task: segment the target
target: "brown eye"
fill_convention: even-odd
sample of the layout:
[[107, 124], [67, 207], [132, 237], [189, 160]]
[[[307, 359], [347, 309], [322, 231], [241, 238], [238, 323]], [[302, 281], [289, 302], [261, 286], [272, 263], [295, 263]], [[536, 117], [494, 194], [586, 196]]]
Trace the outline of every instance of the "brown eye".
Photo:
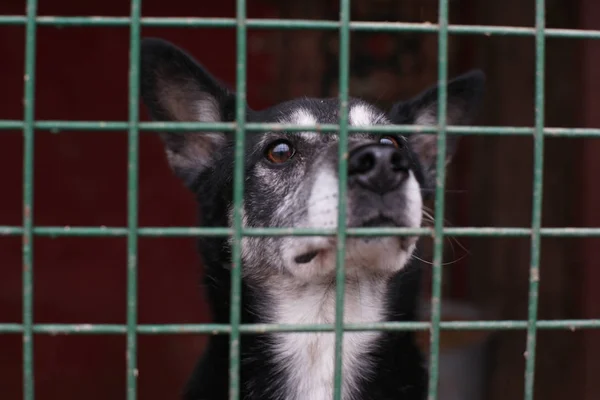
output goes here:
[[400, 142], [395, 138], [391, 136], [382, 136], [384, 137], [380, 138], [379, 143], [385, 145], [389, 145], [393, 146], [397, 148], [401, 148], [402, 146]]
[[273, 163], [278, 164], [284, 163], [293, 157], [295, 153], [295, 151], [290, 143], [286, 141], [283, 140], [272, 143], [267, 149], [266, 154], [267, 159]]

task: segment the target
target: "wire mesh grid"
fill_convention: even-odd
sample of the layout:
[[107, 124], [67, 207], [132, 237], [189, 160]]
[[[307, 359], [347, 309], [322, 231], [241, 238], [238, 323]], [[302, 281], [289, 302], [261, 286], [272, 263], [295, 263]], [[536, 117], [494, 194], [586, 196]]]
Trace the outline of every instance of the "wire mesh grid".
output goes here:
[[[0, 120], [0, 130], [22, 129], [24, 138], [23, 171], [23, 226], [0, 226], [0, 235], [21, 235], [23, 264], [23, 323], [0, 323], [0, 334], [19, 333], [23, 339], [23, 391], [25, 400], [34, 400], [33, 334], [124, 334], [127, 338], [127, 399], [137, 399], [137, 334], [183, 333], [227, 334], [230, 338], [230, 400], [239, 398], [240, 335], [264, 332], [298, 332], [335, 331], [335, 400], [341, 400], [342, 364], [342, 335], [346, 331], [387, 330], [430, 330], [429, 400], [438, 399], [440, 330], [527, 330], [524, 400], [534, 399], [536, 329], [600, 328], [600, 320], [537, 320], [540, 243], [542, 237], [600, 237], [600, 228], [541, 228], [544, 136], [585, 137], [600, 137], [600, 129], [544, 127], [544, 58], [546, 37], [600, 39], [600, 31], [559, 29], [546, 29], [545, 24], [545, 0], [536, 0], [535, 27], [449, 25], [449, 0], [439, 0], [439, 23], [355, 22], [350, 20], [350, 0], [340, 0], [340, 17], [338, 21], [246, 19], [246, 0], [236, 0], [236, 18], [141, 18], [142, 0], [132, 0], [130, 17], [69, 17], [37, 15], [37, 0], [27, 0], [26, 15], [0, 16], [0, 25], [26, 25], [23, 120]], [[417, 131], [436, 134], [439, 151], [445, 152], [447, 134], [472, 135], [526, 135], [534, 138], [533, 210], [531, 228], [490, 227], [445, 228], [443, 224], [445, 161], [439, 156], [436, 167], [438, 176], [436, 187], [435, 224], [433, 228], [345, 228], [347, 165], [347, 135], [357, 130], [377, 133]], [[241, 324], [241, 240], [243, 236], [271, 236], [275, 235], [295, 236], [310, 235], [331, 235], [337, 238], [336, 280], [343, 282], [345, 242], [347, 236], [417, 235], [434, 237], [434, 245], [431, 318], [429, 322], [388, 322], [364, 324], [343, 324], [344, 285], [336, 286], [336, 318], [334, 324], [316, 325]], [[335, 229], [243, 228], [241, 214], [243, 187], [244, 138], [246, 134], [266, 129], [296, 131], [339, 132], [339, 226]], [[232, 228], [166, 228], [138, 227], [138, 148], [140, 131], [235, 131], [234, 215]], [[236, 84], [237, 90], [235, 123], [173, 123], [139, 122], [139, 55], [141, 26], [192, 28], [203, 27], [235, 28], [237, 44]], [[84, 227], [34, 226], [33, 200], [34, 130], [128, 130], [128, 218], [126, 227]], [[35, 92], [36, 26], [130, 26], [129, 117], [128, 122], [108, 121], [36, 121], [34, 117]], [[276, 124], [245, 123], [246, 67], [246, 36], [248, 29], [322, 29], [339, 31], [339, 84], [340, 124], [307, 127]], [[351, 31], [434, 32], [438, 33], [439, 88], [438, 126], [349, 127], [347, 117], [349, 89], [349, 44]], [[231, 324], [172, 324], [154, 325], [137, 323], [137, 240], [143, 236], [203, 236], [233, 236], [231, 308]], [[33, 313], [33, 236], [80, 236], [95, 237], [118, 236], [127, 238], [127, 324], [35, 324]], [[536, 46], [535, 127], [510, 127], [446, 126], [447, 47], [449, 34], [534, 36]], [[530, 258], [528, 319], [504, 321], [441, 321], [441, 300], [443, 240], [445, 236], [529, 237], [531, 241]]]

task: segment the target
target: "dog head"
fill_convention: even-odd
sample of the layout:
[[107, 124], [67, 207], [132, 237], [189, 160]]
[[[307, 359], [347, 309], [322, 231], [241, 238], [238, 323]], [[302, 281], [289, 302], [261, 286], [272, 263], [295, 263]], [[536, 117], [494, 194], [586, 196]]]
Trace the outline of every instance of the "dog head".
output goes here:
[[[242, 213], [244, 227], [335, 228], [338, 222], [338, 133], [273, 132], [247, 133], [245, 147], [245, 187]], [[434, 186], [437, 157], [437, 136], [429, 134], [394, 135], [351, 133], [348, 140], [348, 166], [347, 195], [344, 199], [348, 227], [421, 227], [423, 194], [431, 193]], [[235, 94], [223, 86], [189, 55], [169, 43], [155, 39], [145, 39], [142, 44], [142, 97], [153, 119], [161, 121], [230, 122], [235, 120]], [[231, 224], [234, 153], [234, 134], [222, 132], [200, 132], [196, 133], [162, 133], [168, 160], [176, 175], [197, 194], [205, 215], [220, 213], [224, 217], [211, 219]], [[245, 278], [254, 279], [285, 275], [302, 282], [328, 281], [334, 277], [336, 241], [333, 237], [244, 237], [242, 247]], [[350, 237], [347, 242], [346, 267], [357, 273], [389, 275], [402, 269], [412, 254], [416, 237], [384, 237], [367, 239]], [[350, 126], [365, 126], [395, 124], [435, 125], [437, 117], [437, 87], [432, 87], [409, 101], [396, 103], [387, 114], [362, 100], [351, 99], [348, 106], [348, 122]], [[259, 111], [246, 107], [246, 121], [251, 122], [278, 123], [302, 125], [335, 124], [339, 121], [339, 103], [337, 99], [296, 99]], [[472, 118], [483, 92], [484, 78], [482, 72], [474, 71], [450, 81], [447, 87], [447, 122], [452, 125], [467, 124]], [[450, 161], [457, 139], [449, 135], [445, 158]]]

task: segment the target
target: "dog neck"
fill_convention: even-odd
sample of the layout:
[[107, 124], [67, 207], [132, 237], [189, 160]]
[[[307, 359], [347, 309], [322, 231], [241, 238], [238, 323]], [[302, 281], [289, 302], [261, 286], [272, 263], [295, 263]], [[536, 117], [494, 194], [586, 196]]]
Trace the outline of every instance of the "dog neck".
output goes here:
[[[275, 334], [270, 341], [272, 357], [285, 376], [284, 382], [285, 400], [309, 399], [314, 400], [329, 400], [333, 397], [334, 379], [335, 332], [300, 332]], [[269, 322], [280, 324], [335, 324], [335, 308], [336, 288], [335, 281], [309, 284], [294, 282], [293, 278], [283, 279], [279, 276], [270, 282], [267, 289], [271, 303], [269, 307]], [[386, 318], [385, 311], [386, 291], [388, 279], [384, 277], [363, 276], [347, 280], [345, 284], [344, 323], [365, 323], [380, 322]], [[376, 345], [380, 332], [348, 332], [343, 335], [342, 354], [343, 399], [352, 399], [357, 392], [361, 381], [369, 376], [373, 372], [369, 354]]]
[[[330, 332], [246, 334], [241, 337], [241, 388], [244, 398], [250, 400], [331, 400], [334, 384], [335, 333]], [[400, 398], [404, 400], [424, 400], [427, 392], [426, 372], [423, 368], [423, 360], [414, 340], [412, 332], [392, 333], [371, 331], [371, 332], [344, 332], [342, 363], [342, 387], [344, 400]], [[258, 282], [242, 278], [242, 319], [243, 323], [320, 324], [331, 324], [335, 322], [335, 283], [323, 284], [299, 284], [290, 277], [274, 276]], [[403, 271], [388, 278], [357, 279], [351, 272], [345, 286], [344, 317], [346, 323], [368, 323], [382, 321], [414, 321], [421, 275], [418, 263], [410, 263]], [[222, 400], [226, 398], [229, 386], [229, 337], [217, 335], [212, 336], [187, 385], [184, 398], [188, 400]], [[210, 239], [201, 242], [206, 271], [205, 278], [207, 294], [214, 323], [230, 323], [230, 272], [221, 260], [230, 255], [224, 252], [224, 241]]]

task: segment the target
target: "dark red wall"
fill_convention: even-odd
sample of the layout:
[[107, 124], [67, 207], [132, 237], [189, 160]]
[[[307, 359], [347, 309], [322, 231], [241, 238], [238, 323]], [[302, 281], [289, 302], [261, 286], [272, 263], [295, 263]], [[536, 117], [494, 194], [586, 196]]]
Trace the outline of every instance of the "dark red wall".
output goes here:
[[[583, 149], [581, 168], [583, 196], [581, 217], [583, 226], [600, 227], [600, 189], [598, 177], [600, 170], [600, 139], [588, 140]], [[583, 78], [586, 83], [584, 87], [584, 126], [591, 127], [600, 127], [600, 116], [598, 112], [600, 101], [600, 84], [597, 67], [600, 63], [600, 43], [596, 41], [585, 41], [583, 47]], [[600, 241], [597, 237], [583, 240], [582, 250], [585, 267], [582, 291], [583, 314], [585, 318], [600, 318], [600, 293], [598, 286], [600, 279], [600, 252], [598, 248]], [[585, 400], [593, 400], [600, 391], [600, 383], [598, 379], [600, 368], [600, 332], [596, 330], [588, 330], [585, 335], [584, 343], [585, 349]], [[582, 29], [600, 29], [600, 23], [598, 17], [600, 13], [600, 3], [593, 0], [583, 0], [582, 5]]]
[[[127, 132], [64, 132], [56, 134], [39, 130], [35, 144], [35, 194], [34, 217], [36, 225], [126, 226]], [[129, 30], [125, 28], [65, 28], [39, 27], [37, 53], [36, 119], [127, 121]], [[35, 238], [35, 286], [34, 309], [35, 323], [126, 323], [126, 238], [40, 238]], [[36, 399], [125, 399], [125, 336], [61, 336], [35, 335]], [[208, 321], [200, 284], [201, 270], [192, 239], [142, 238], [139, 244], [139, 323], [187, 323]], [[159, 140], [150, 133], [140, 135], [140, 226], [190, 226], [195, 220], [193, 199], [168, 170]], [[204, 344], [202, 337], [192, 335], [162, 336], [139, 336], [139, 399], [175, 399]], [[222, 79], [233, 85], [235, 70], [235, 35], [232, 29], [143, 29], [143, 36], [160, 36], [185, 47]], [[23, 26], [0, 27], [0, 119], [22, 119], [22, 107], [25, 30]], [[0, 225], [20, 225], [22, 220], [22, 132], [0, 131]], [[276, 48], [261, 39], [279, 34], [272, 31], [249, 31], [248, 101], [255, 107], [266, 106], [278, 98]], [[21, 243], [19, 237], [0, 237], [0, 322], [21, 322]], [[177, 16], [234, 17], [234, 1], [143, 0], [143, 16]], [[0, 335], [0, 399], [22, 398], [22, 341], [20, 335]], [[40, 15], [88, 15], [127, 16], [130, 2], [118, 0], [40, 0]], [[581, 175], [585, 177], [581, 225], [598, 226], [598, 202], [600, 198], [596, 177], [599, 157], [597, 139], [584, 147]], [[582, 276], [583, 317], [598, 317], [598, 239], [590, 239], [581, 247], [586, 266]], [[584, 126], [598, 126], [595, 61], [600, 53], [597, 43], [585, 42]], [[598, 332], [588, 332], [585, 339], [587, 362], [585, 394], [598, 392]], [[250, 17], [277, 17], [283, 2], [275, 0], [252, 0], [248, 9]], [[598, 29], [593, 16], [599, 14], [595, 0], [585, 0], [582, 15], [585, 29]], [[0, 14], [24, 14], [25, 0], [0, 0]], [[464, 294], [465, 275], [444, 273], [457, 294]], [[457, 200], [462, 211], [458, 217], [468, 225], [482, 221], [464, 215], [469, 204]], [[496, 349], [519, 349], [518, 366], [522, 366], [522, 341]], [[490, 279], [488, 289], [505, 297], [506, 290]], [[467, 247], [476, 249], [481, 245], [472, 240]], [[491, 41], [481, 48], [497, 49]], [[495, 273], [507, 271], [500, 265]], [[495, 20], [476, 23], [499, 23]]]
[[[64, 132], [56, 134], [38, 130], [35, 140], [35, 194], [34, 217], [36, 225], [126, 226], [127, 132]], [[37, 53], [36, 119], [127, 121], [129, 32], [127, 28], [67, 28], [39, 27]], [[34, 318], [37, 323], [126, 323], [126, 238], [36, 238], [34, 264], [35, 279]], [[35, 340], [35, 379], [36, 399], [125, 399], [125, 338], [121, 336], [60, 336], [36, 335]], [[139, 242], [139, 323], [179, 323], [204, 322], [207, 318], [199, 282], [201, 270], [192, 239], [145, 239]], [[160, 142], [153, 134], [142, 134], [140, 146], [139, 226], [186, 226], [195, 223], [194, 200], [172, 175], [165, 162]], [[203, 345], [203, 338], [191, 336], [139, 336], [139, 399], [175, 399]], [[235, 35], [232, 29], [143, 29], [143, 36], [161, 36], [187, 48], [223, 80], [233, 84], [235, 72]], [[0, 119], [22, 119], [24, 26], [4, 27], [0, 28]], [[1, 131], [0, 138], [0, 225], [20, 225], [22, 218], [22, 133]], [[0, 321], [20, 323], [21, 319], [21, 246], [19, 237], [0, 237]], [[234, 17], [234, 1], [176, 1], [144, 0], [143, 16], [179, 16]], [[20, 335], [0, 335], [0, 398], [17, 399], [22, 397], [21, 339]], [[130, 2], [118, 0], [55, 0], [40, 2], [39, 15], [92, 15], [127, 16]], [[262, 88], [272, 84], [271, 55], [252, 45], [263, 35], [272, 33], [251, 32], [250, 39], [248, 98], [253, 106], [266, 106], [271, 100]], [[0, 14], [24, 14], [25, 0], [2, 0], [0, 4]], [[256, 17], [270, 17], [274, 14], [267, 1], [251, 1], [249, 15]]]

